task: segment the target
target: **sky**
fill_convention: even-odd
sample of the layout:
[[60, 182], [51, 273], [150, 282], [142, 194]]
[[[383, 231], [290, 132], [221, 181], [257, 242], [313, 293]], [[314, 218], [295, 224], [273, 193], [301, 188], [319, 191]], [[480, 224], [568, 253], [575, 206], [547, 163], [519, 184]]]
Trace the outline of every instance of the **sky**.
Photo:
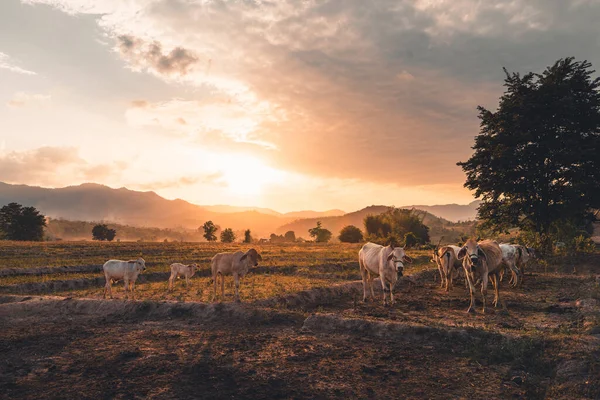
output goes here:
[[0, 182], [59, 187], [89, 182], [154, 192], [169, 199], [180, 198], [194, 203], [266, 207], [280, 211], [341, 209], [349, 212], [373, 204], [402, 205], [467, 204], [474, 198], [463, 186], [465, 176], [455, 162], [468, 160], [479, 125], [476, 108], [479, 104], [494, 110], [503, 91], [504, 67], [513, 72], [540, 72], [560, 58], [571, 56], [600, 65], [600, 0], [377, 0], [1, 0], [0, 9]]

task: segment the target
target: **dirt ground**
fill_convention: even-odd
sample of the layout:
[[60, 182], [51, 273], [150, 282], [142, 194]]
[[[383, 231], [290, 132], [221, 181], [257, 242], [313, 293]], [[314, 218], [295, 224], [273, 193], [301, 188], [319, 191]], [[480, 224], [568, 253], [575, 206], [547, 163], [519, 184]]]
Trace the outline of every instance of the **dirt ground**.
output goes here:
[[501, 294], [507, 303], [509, 313], [465, 314], [469, 299], [464, 288], [459, 285], [448, 294], [439, 289], [432, 270], [419, 275], [416, 284], [403, 283], [393, 308], [380, 305], [381, 291], [376, 284], [377, 302], [361, 303], [361, 283], [349, 283], [244, 304], [226, 303], [219, 304], [85, 299], [4, 295], [0, 299], [0, 388], [3, 398], [183, 399], [188, 398], [467, 398], [471, 399], [530, 398], [600, 398], [600, 329], [598, 264], [596, 258], [578, 271], [532, 271], [521, 289], [511, 289], [504, 283]]

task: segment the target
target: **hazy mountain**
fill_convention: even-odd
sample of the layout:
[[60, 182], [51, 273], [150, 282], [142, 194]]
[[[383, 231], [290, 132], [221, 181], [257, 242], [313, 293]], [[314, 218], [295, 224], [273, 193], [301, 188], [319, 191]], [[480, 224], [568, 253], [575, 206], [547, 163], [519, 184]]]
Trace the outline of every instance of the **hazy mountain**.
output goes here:
[[453, 222], [475, 220], [477, 213], [477, 209], [482, 201], [477, 201], [472, 202], [467, 205], [450, 204], [444, 205], [437, 205], [431, 206], [423, 205], [405, 206], [400, 208], [413, 208], [426, 211], [440, 217]]
[[324, 211], [323, 212], [310, 210], [281, 213], [268, 208], [252, 207], [245, 207], [225, 205], [202, 205], [201, 207], [209, 211], [220, 213], [234, 213], [248, 211], [255, 211], [267, 215], [271, 215], [288, 218], [310, 218], [319, 217], [338, 216], [345, 215], [344, 211], [336, 209]]
[[170, 228], [179, 227], [195, 229], [209, 219], [223, 228], [227, 227], [237, 230], [251, 228], [255, 236], [267, 236], [279, 226], [294, 219], [289, 217], [263, 214], [256, 211], [244, 211], [224, 213], [218, 213], [182, 200], [167, 200], [153, 192], [140, 192], [124, 188], [116, 189], [96, 184], [85, 184], [55, 189], [0, 183], [0, 205], [16, 202], [28, 206], [33, 206], [49, 217], [86, 221], [104, 221], [143, 227]]
[[[278, 228], [276, 232], [282, 234], [288, 231], [294, 231], [297, 237], [309, 238], [308, 230], [316, 226], [317, 221], [321, 222], [323, 227], [331, 231], [334, 238], [338, 236], [340, 231], [344, 226], [351, 225], [356, 226], [364, 232], [364, 218], [369, 215], [377, 215], [385, 212], [390, 208], [387, 206], [377, 205], [373, 205], [357, 211], [345, 214], [342, 216], [319, 218], [313, 218], [297, 220], [286, 224]], [[430, 234], [431, 240], [437, 242], [442, 235], [444, 238], [444, 243], [452, 243], [457, 241], [460, 233], [469, 231], [471, 227], [467, 224], [457, 226], [452, 222], [434, 215], [427, 211], [423, 210], [417, 210], [425, 213], [423, 220], [424, 224], [430, 228]]]
[[334, 210], [323, 211], [325, 212], [309, 211], [304, 211], [290, 212], [283, 214], [285, 217], [301, 219], [302, 218], [311, 218], [328, 217], [332, 217], [341, 216], [347, 214], [343, 211], [338, 209], [332, 209]]

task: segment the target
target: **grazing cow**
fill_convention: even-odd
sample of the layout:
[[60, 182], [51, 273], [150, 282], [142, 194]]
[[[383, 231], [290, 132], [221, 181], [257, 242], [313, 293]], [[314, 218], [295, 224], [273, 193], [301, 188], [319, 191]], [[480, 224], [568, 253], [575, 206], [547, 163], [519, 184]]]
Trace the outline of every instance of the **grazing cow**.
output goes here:
[[135, 283], [140, 273], [146, 269], [145, 262], [141, 257], [136, 260], [125, 261], [117, 260], [109, 260], [103, 265], [103, 269], [106, 282], [104, 292], [104, 299], [108, 291], [111, 300], [112, 298], [112, 289], [111, 285], [113, 281], [116, 282], [120, 280], [124, 280], [125, 296], [127, 299], [127, 292], [130, 291], [134, 300], [135, 300], [135, 296], [134, 291]]
[[174, 263], [170, 265], [171, 275], [169, 279], [169, 290], [173, 290], [174, 280], [180, 276], [185, 276], [186, 289], [189, 284], [189, 279], [195, 274], [198, 269], [198, 265], [194, 263], [189, 265], [185, 265], [180, 263]]
[[363, 284], [364, 294], [363, 301], [367, 302], [367, 283], [370, 283], [371, 296], [374, 300], [373, 284], [372, 280], [379, 275], [383, 289], [383, 304], [387, 306], [387, 298], [386, 293], [389, 292], [390, 299], [390, 303], [394, 304], [393, 290], [398, 278], [402, 276], [404, 267], [404, 263], [412, 263], [412, 259], [406, 255], [404, 249], [400, 247], [388, 246], [383, 246], [369, 242], [364, 245], [359, 252], [359, 263]]
[[[461, 249], [458, 254], [458, 258], [463, 261], [463, 266], [469, 287], [470, 295], [470, 304], [467, 312], [473, 312], [475, 284], [476, 278], [481, 279], [481, 289], [483, 305], [483, 313], [485, 313], [488, 279], [491, 280], [494, 287], [495, 293], [493, 304], [496, 308], [499, 300], [499, 273], [502, 266], [502, 251], [496, 241], [486, 240], [478, 243], [473, 239], [469, 239]], [[504, 302], [501, 302], [503, 308], [506, 309]]]
[[435, 261], [438, 267], [441, 279], [441, 288], [445, 288], [446, 293], [453, 285], [453, 280], [459, 276], [459, 272], [462, 268], [462, 262], [457, 257], [458, 252], [460, 251], [460, 247], [452, 245], [444, 246], [433, 251], [433, 257], [432, 261]]
[[221, 297], [224, 298], [224, 275], [233, 275], [235, 286], [235, 301], [239, 302], [239, 279], [245, 276], [250, 268], [258, 266], [258, 261], [262, 261], [262, 257], [255, 249], [251, 248], [245, 253], [240, 251], [233, 253], [218, 253], [212, 258], [211, 263], [212, 279], [214, 283], [214, 294], [213, 299], [216, 299], [217, 283], [217, 279], [220, 274], [221, 278]]
[[521, 286], [524, 279], [525, 271], [525, 266], [532, 260], [536, 258], [535, 252], [533, 248], [528, 247], [520, 245], [515, 245], [518, 253], [517, 257], [516, 264], [521, 273], [519, 284]]
[[[510, 282], [513, 287], [516, 287], [520, 282], [522, 273], [517, 266], [519, 255], [519, 251], [517, 245], [514, 245], [506, 243], [501, 243], [503, 244], [499, 244], [501, 251], [502, 249], [503, 267], [508, 268], [511, 274], [511, 278]], [[500, 281], [502, 281], [504, 271], [500, 271]]]

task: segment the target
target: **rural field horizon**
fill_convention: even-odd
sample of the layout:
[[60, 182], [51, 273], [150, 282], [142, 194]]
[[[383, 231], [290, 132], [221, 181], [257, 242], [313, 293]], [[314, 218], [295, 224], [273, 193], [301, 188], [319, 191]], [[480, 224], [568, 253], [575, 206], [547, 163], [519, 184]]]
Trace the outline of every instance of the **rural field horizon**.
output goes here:
[[380, 0], [376, 2], [327, 0], [1, 0], [0, 11], [0, 397], [10, 399], [500, 399], [600, 399], [600, 71], [600, 0]]

